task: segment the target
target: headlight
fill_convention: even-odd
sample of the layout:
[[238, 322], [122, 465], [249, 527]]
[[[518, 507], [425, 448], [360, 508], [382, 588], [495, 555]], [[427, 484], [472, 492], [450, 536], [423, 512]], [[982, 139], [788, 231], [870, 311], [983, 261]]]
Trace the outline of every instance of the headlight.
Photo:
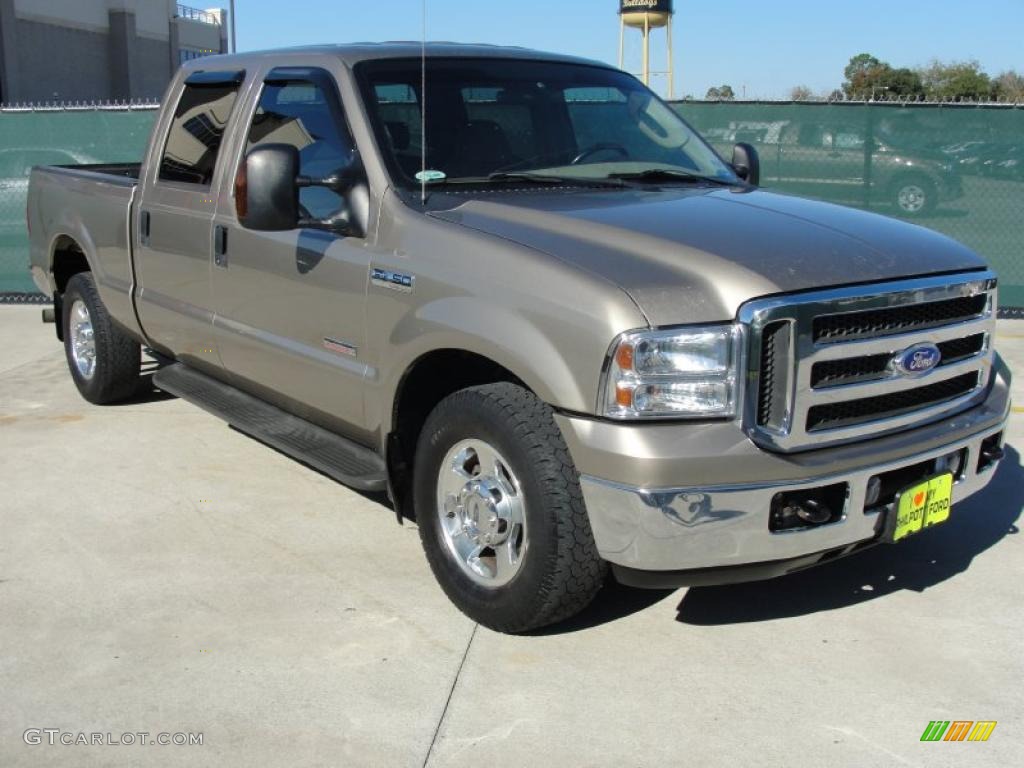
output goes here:
[[603, 380], [601, 411], [605, 416], [618, 419], [732, 417], [736, 412], [738, 393], [738, 375], [741, 332], [740, 326], [731, 324], [656, 331], [639, 331], [622, 334], [612, 345]]

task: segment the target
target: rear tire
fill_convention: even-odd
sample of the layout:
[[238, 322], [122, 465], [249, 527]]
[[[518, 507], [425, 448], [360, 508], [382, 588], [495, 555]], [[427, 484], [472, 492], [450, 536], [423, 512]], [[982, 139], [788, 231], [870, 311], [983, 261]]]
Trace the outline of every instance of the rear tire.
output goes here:
[[418, 442], [414, 471], [414, 496], [421, 541], [435, 577], [453, 603], [471, 619], [499, 632], [523, 632], [564, 620], [586, 607], [602, 586], [608, 567], [597, 553], [576, 471], [550, 407], [524, 388], [506, 382], [463, 389], [444, 399], [427, 418]]
[[81, 395], [88, 401], [95, 404], [107, 404], [128, 398], [138, 391], [141, 363], [141, 345], [113, 323], [97, 292], [91, 273], [83, 272], [70, 277], [62, 301], [62, 317], [65, 352], [71, 375]]

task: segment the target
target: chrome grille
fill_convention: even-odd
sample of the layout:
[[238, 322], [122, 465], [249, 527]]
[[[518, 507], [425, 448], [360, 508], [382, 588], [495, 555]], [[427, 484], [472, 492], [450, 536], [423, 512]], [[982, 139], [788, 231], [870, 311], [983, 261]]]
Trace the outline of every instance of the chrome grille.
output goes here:
[[[893, 353], [892, 352], [818, 362], [813, 365], [811, 375], [811, 387], [818, 388], [881, 379], [889, 376]], [[986, 333], [978, 333], [973, 335], [938, 343], [941, 356], [939, 368], [978, 354], [984, 351], [987, 340]], [[761, 389], [770, 388], [770, 384], [766, 383]]]
[[974, 391], [978, 385], [979, 371], [974, 371], [956, 377], [910, 390], [813, 406], [807, 412], [807, 431], [811, 432], [854, 424], [860, 424], [913, 411], [925, 407], [947, 402]]
[[985, 294], [923, 303], [909, 306], [820, 316], [814, 319], [813, 329], [815, 342], [837, 342], [897, 334], [940, 326], [976, 317], [984, 311], [987, 298]]
[[[995, 276], [988, 271], [961, 275], [926, 278], [816, 292], [749, 302], [741, 308], [740, 319], [749, 327], [748, 382], [744, 426], [753, 441], [780, 451], [803, 450], [872, 437], [938, 419], [976, 404], [988, 384], [993, 354], [990, 341], [995, 321]], [[924, 343], [934, 343], [942, 354], [938, 365], [927, 373], [911, 377], [900, 373], [893, 360], [906, 349]]]

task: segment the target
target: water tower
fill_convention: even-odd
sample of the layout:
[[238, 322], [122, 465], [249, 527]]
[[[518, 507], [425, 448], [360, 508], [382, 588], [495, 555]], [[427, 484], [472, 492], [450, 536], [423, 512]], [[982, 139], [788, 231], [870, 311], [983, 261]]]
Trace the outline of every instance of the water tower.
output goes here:
[[[672, 0], [619, 0], [620, 30], [619, 67], [624, 68], [624, 59], [625, 35], [627, 27], [638, 29], [642, 32], [643, 45], [641, 78], [645, 85], [650, 85], [650, 75], [666, 75], [668, 79], [668, 98], [674, 98], [674, 74], [672, 52], [672, 30], [673, 4]], [[667, 69], [663, 71], [652, 71], [650, 64], [650, 38], [652, 30], [666, 29], [667, 39]]]

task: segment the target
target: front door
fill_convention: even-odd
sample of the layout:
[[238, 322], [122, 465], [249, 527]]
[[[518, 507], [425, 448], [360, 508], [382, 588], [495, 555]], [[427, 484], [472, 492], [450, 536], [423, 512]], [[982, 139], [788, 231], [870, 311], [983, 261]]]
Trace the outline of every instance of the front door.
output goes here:
[[166, 137], [156, 162], [151, 161], [142, 187], [141, 204], [135, 206], [134, 237], [138, 311], [142, 326], [155, 345], [196, 368], [220, 368], [213, 336], [213, 298], [211, 290], [210, 269], [215, 202], [212, 189], [223, 139], [236, 102], [243, 72], [200, 72], [186, 79], [169, 126], [161, 126]]
[[[863, 137], [852, 129], [812, 122], [794, 124], [787, 135], [784, 131], [779, 160], [779, 187], [797, 194], [837, 201], [855, 202], [863, 197], [864, 172], [864, 150]], [[796, 130], [796, 142], [792, 140]]]
[[[323, 225], [344, 203], [337, 193], [322, 187], [304, 187], [300, 193], [300, 212], [307, 225], [284, 233], [248, 230], [238, 224], [231, 184], [225, 184], [218, 203], [214, 227], [218, 253], [213, 262], [213, 286], [217, 310], [215, 325], [223, 362], [237, 384], [299, 415], [344, 432], [363, 423], [362, 381], [367, 369], [362, 357], [365, 345], [364, 311], [370, 256], [364, 239], [339, 235]], [[249, 150], [263, 143], [291, 144], [299, 150], [301, 176], [326, 178], [350, 161], [353, 144], [333, 77], [321, 68], [291, 67], [272, 70], [265, 78], [244, 144], [235, 153], [236, 168]]]

